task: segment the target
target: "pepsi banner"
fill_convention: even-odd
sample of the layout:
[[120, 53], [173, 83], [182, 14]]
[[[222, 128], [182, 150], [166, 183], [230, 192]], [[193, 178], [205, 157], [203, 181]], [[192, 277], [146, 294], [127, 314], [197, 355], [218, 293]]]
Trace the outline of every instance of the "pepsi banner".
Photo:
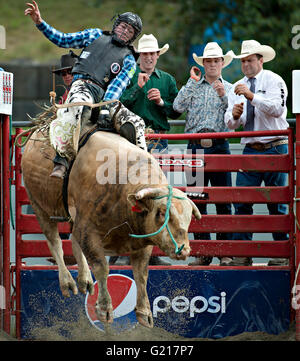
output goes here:
[[[278, 334], [288, 330], [290, 322], [290, 273], [286, 270], [250, 269], [244, 270], [195, 270], [191, 269], [183, 270], [174, 268], [161, 270], [150, 269], [147, 289], [153, 315], [154, 325], [167, 331], [188, 338], [211, 338], [216, 339], [247, 332], [261, 331], [271, 334]], [[64, 298], [61, 294], [58, 281], [58, 272], [54, 270], [33, 270], [27, 269], [21, 271], [21, 299], [22, 303], [21, 322], [21, 338], [32, 338], [37, 337], [35, 331], [41, 328], [51, 327], [59, 323], [59, 331], [67, 337], [69, 332], [68, 323], [84, 319], [99, 332], [104, 332], [104, 325], [96, 318], [95, 305], [99, 286], [95, 283], [95, 295], [73, 295], [69, 298]], [[112, 325], [113, 332], [121, 332], [135, 327], [137, 323], [134, 311], [136, 303], [136, 287], [131, 269], [110, 271], [107, 283], [112, 299], [114, 314], [114, 321]], [[72, 276], [76, 279], [77, 271], [71, 270]]]

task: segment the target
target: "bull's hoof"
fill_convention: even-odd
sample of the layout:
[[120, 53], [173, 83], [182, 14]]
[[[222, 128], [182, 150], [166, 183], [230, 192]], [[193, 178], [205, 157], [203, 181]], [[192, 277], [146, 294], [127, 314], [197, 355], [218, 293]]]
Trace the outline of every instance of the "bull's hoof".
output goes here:
[[139, 323], [143, 326], [149, 328], [153, 328], [153, 318], [151, 312], [150, 312], [146, 314], [140, 311], [135, 310], [136, 317]]
[[71, 290], [75, 296], [78, 294], [78, 291], [75, 280], [72, 278], [71, 274], [67, 273], [60, 277], [59, 278], [60, 288], [62, 293], [64, 297], [70, 297], [70, 293], [68, 292]]
[[62, 291], [63, 296], [67, 298], [70, 297], [70, 292], [68, 291], [72, 291], [74, 295], [76, 295], [78, 294], [78, 290], [76, 285], [75, 282], [74, 283], [70, 283], [62, 285], [60, 288], [61, 288], [61, 293]]
[[88, 291], [90, 295], [93, 295], [94, 293], [94, 284], [92, 278], [88, 279], [79, 278], [78, 276], [77, 282], [79, 291], [84, 294]]
[[99, 306], [97, 302], [96, 305], [96, 313], [98, 317], [99, 321], [103, 322], [105, 325], [105, 323], [109, 323], [109, 324], [113, 322], [113, 310], [111, 309], [104, 309]]

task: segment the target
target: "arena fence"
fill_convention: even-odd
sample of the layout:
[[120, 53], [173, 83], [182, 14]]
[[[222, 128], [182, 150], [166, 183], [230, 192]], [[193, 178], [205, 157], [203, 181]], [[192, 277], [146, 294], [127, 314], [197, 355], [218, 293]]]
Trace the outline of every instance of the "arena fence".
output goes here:
[[[261, 233], [280, 232], [285, 232], [289, 234], [289, 241], [275, 241], [197, 240], [191, 240], [192, 255], [221, 256], [274, 257], [289, 258], [289, 266], [274, 266], [267, 269], [287, 269], [290, 273], [291, 289], [295, 279], [295, 228], [294, 205], [295, 170], [294, 163], [294, 138], [292, 128], [284, 131], [260, 132], [255, 132], [255, 136], [278, 135], [288, 136], [289, 146], [289, 153], [285, 155], [268, 156], [222, 155], [205, 155], [204, 171], [229, 171], [234, 172], [252, 170], [282, 172], [288, 173], [288, 185], [283, 187], [205, 187], [204, 189], [196, 187], [179, 187], [184, 191], [198, 194], [202, 192], [207, 195], [205, 200], [191, 197], [195, 203], [278, 203], [287, 204], [289, 209], [288, 214], [280, 216], [274, 215], [247, 215], [243, 216], [227, 215], [203, 215], [201, 220], [192, 220], [189, 232], [240, 232], [244, 231]], [[12, 183], [15, 187], [16, 199], [16, 258], [15, 265], [9, 266], [9, 239], [7, 231], [3, 236], [3, 257], [6, 261], [3, 266], [5, 278], [5, 287], [12, 290], [12, 294], [7, 293], [7, 308], [4, 314], [4, 328], [7, 333], [10, 329], [10, 317], [15, 315], [17, 337], [20, 337], [20, 314], [22, 309], [20, 292], [21, 284], [20, 272], [28, 267], [25, 262], [27, 257], [51, 257], [46, 240], [24, 240], [22, 236], [32, 234], [41, 234], [42, 232], [34, 214], [25, 214], [21, 208], [29, 203], [25, 188], [22, 183], [21, 164], [21, 148], [15, 147], [15, 162], [10, 171], [6, 152], [10, 153], [7, 139], [4, 135], [2, 145], [7, 148], [3, 155], [3, 165], [6, 170], [6, 176], [5, 187], [9, 187], [7, 178], [12, 179]], [[254, 132], [233, 132], [226, 133], [149, 135], [150, 138], [163, 138], [180, 140], [204, 138], [233, 138], [251, 136]], [[178, 160], [199, 157], [185, 154], [154, 154], [162, 166], [162, 170], [173, 172], [187, 170]], [[62, 240], [65, 257], [72, 255], [71, 240]], [[60, 232], [68, 233], [70, 229], [68, 223], [59, 223]], [[5, 222], [9, 224], [9, 199], [6, 199], [5, 217]], [[163, 252], [154, 246], [153, 254], [164, 256]], [[7, 125], [4, 120], [2, 133], [7, 134]], [[123, 267], [127, 268], [131, 266], [111, 266], [111, 269]], [[295, 316], [294, 310], [291, 309], [291, 321]], [[20, 134], [23, 129], [17, 128], [16, 135]], [[183, 265], [176, 268], [185, 269], [190, 266]], [[225, 267], [217, 266], [219, 270]], [[41, 269], [52, 268], [45, 266]], [[232, 267], [237, 269], [246, 267]], [[200, 269], [206, 268], [199, 265]], [[210, 268], [215, 266], [205, 266]]]
[[[191, 240], [192, 256], [202, 255], [211, 256], [248, 256], [261, 258], [276, 257], [289, 259], [289, 266], [267, 267], [271, 270], [286, 269], [290, 272], [290, 290], [298, 287], [295, 275], [295, 265], [299, 265], [300, 259], [299, 251], [295, 254], [295, 245], [299, 247], [299, 229], [295, 229], [294, 204], [300, 197], [300, 178], [295, 176], [295, 167], [300, 170], [300, 130], [296, 134], [296, 155], [294, 155], [294, 137], [292, 129], [283, 131], [261, 132], [255, 132], [255, 136], [274, 135], [283, 135], [288, 137], [289, 151], [287, 155], [266, 156], [224, 155], [206, 155], [204, 167], [205, 172], [214, 171], [218, 172], [227, 171], [233, 172], [254, 170], [265, 171], [284, 172], [288, 174], [288, 185], [284, 187], [221, 187], [179, 187], [190, 194], [199, 194], [203, 192], [206, 196], [204, 200], [190, 196], [195, 203], [256, 203], [260, 204], [275, 203], [288, 204], [289, 212], [283, 216], [257, 215], [238, 216], [232, 215], [204, 215], [200, 221], [193, 220], [190, 226], [189, 232], [201, 232], [218, 233], [247, 231], [260, 233], [285, 232], [289, 233], [289, 241], [269, 241], [259, 240], [253, 241], [219, 240]], [[20, 271], [27, 269], [26, 258], [45, 257], [51, 256], [45, 240], [25, 240], [22, 236], [42, 233], [41, 229], [34, 214], [25, 214], [23, 206], [30, 204], [25, 189], [22, 183], [21, 164], [21, 149], [13, 146], [13, 138], [10, 133], [10, 119], [8, 115], [1, 114], [1, 232], [0, 253], [1, 285], [5, 291], [0, 304], [1, 326], [6, 332], [10, 333], [12, 316], [15, 316], [17, 337], [20, 337], [20, 315], [22, 310], [20, 289], [21, 285]], [[154, 154], [164, 171], [173, 172], [185, 172], [192, 169], [185, 166], [183, 161], [198, 157], [185, 154]], [[252, 135], [252, 132], [231, 132], [229, 133], [183, 134], [149, 135], [149, 138], [166, 138], [172, 140], [183, 140], [205, 138], [238, 138]], [[10, 264], [11, 255], [10, 248], [10, 185], [15, 186], [16, 200], [15, 248], [16, 252], [14, 265]], [[300, 338], [299, 306], [291, 303], [291, 320], [295, 319], [295, 309], [296, 315], [297, 338]], [[72, 256], [72, 249], [70, 240], [63, 240], [63, 248], [66, 256]], [[66, 222], [59, 225], [60, 232], [67, 233], [71, 230]], [[153, 255], [165, 255], [158, 248], [154, 247]], [[296, 202], [296, 215], [300, 212], [300, 204]], [[216, 266], [199, 266], [198, 269], [211, 268]], [[177, 266], [177, 269], [187, 269], [187, 265]], [[23, 129], [17, 127], [16, 135], [20, 134]], [[39, 269], [49, 269], [54, 267], [43, 266]], [[232, 267], [236, 269], [245, 269], [245, 267]], [[256, 269], [268, 266], [258, 265]], [[121, 266], [111, 266], [111, 270], [117, 267]], [[217, 266], [219, 270], [225, 267]], [[12, 162], [14, 150], [14, 164]], [[298, 114], [296, 120], [300, 121]], [[125, 269], [131, 266], [123, 266]]]
[[0, 252], [0, 283], [1, 287], [0, 298], [0, 322], [1, 328], [8, 332], [10, 329], [11, 308], [10, 279], [10, 180], [12, 179], [11, 175], [10, 160], [10, 119], [9, 115], [0, 114], [1, 127], [0, 130], [0, 139], [1, 155], [0, 160], [1, 204], [1, 208], [0, 212], [1, 218], [1, 229]]
[[[289, 258], [289, 265], [269, 267], [265, 265], [246, 267], [230, 267], [237, 270], [254, 269], [267, 269], [275, 275], [277, 270], [285, 270], [289, 273], [290, 305], [290, 321], [296, 320], [296, 339], [300, 341], [300, 306], [297, 302], [297, 291], [300, 286], [298, 279], [300, 259], [300, 234], [297, 219], [300, 213], [300, 128], [296, 132], [296, 143], [294, 155], [294, 137], [292, 129], [283, 131], [255, 132], [255, 136], [262, 135], [283, 135], [288, 137], [289, 151], [287, 155], [266, 156], [224, 155], [205, 155], [204, 171], [228, 171], [232, 172], [257, 170], [264, 171], [284, 172], [288, 174], [288, 185], [283, 187], [207, 187], [203, 189], [198, 187], [180, 187], [184, 191], [198, 194], [202, 192], [206, 195], [205, 199], [191, 197], [195, 203], [238, 203], [243, 202], [263, 204], [280, 203], [288, 205], [288, 213], [282, 216], [256, 215], [239, 216], [231, 215], [204, 215], [200, 221], [193, 220], [190, 226], [189, 232], [207, 232], [211, 233], [240, 232], [244, 231], [262, 233], [285, 232], [289, 234], [289, 241], [275, 241], [255, 240], [251, 241], [221, 240], [191, 240], [192, 255], [221, 256], [242, 256], [264, 258]], [[3, 72], [0, 76], [0, 118], [1, 124], [0, 133], [1, 155], [0, 160], [1, 206], [0, 275], [0, 328], [10, 334], [13, 318], [16, 323], [16, 336], [20, 338], [22, 305], [21, 292], [22, 284], [20, 272], [35, 268], [26, 264], [26, 258], [47, 257], [51, 256], [45, 240], [27, 240], [28, 236], [42, 232], [34, 214], [26, 214], [24, 208], [29, 202], [22, 180], [21, 167], [21, 149], [13, 146], [10, 117], [12, 109], [12, 88], [13, 74]], [[252, 132], [232, 132], [226, 133], [148, 135], [150, 138], [164, 138], [176, 140], [187, 140], [193, 138], [238, 138], [252, 135]], [[173, 172], [189, 171], [180, 160], [188, 160], [191, 155], [183, 154], [169, 155], [159, 154], [156, 156], [164, 171]], [[15, 239], [11, 240], [10, 230], [10, 223], [12, 216], [10, 206], [10, 187], [15, 186]], [[71, 240], [62, 240], [65, 256], [72, 256]], [[206, 270], [211, 269], [228, 270], [227, 266], [196, 266], [192, 269]], [[68, 223], [60, 223], [60, 232], [68, 233], [70, 229]], [[15, 263], [11, 265], [11, 241], [15, 244]], [[36, 270], [56, 269], [56, 266], [36, 266]], [[292, 113], [296, 114], [296, 124], [300, 122], [300, 108]], [[191, 268], [186, 265], [179, 265], [175, 269], [184, 271]], [[163, 255], [162, 251], [154, 246], [153, 255]], [[129, 269], [131, 266], [111, 266], [112, 271], [118, 268]], [[16, 136], [23, 130], [17, 127]], [[164, 265], [163, 269], [167, 271], [169, 267]], [[158, 266], [150, 266], [150, 271]], [[293, 96], [300, 93], [295, 91]]]

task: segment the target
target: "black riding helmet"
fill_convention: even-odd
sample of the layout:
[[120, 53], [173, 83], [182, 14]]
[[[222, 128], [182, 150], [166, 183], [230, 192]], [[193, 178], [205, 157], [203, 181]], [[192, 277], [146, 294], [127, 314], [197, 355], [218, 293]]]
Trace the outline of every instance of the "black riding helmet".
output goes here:
[[[134, 42], [134, 40], [138, 37], [142, 30], [142, 21], [140, 17], [138, 15], [131, 12], [125, 12], [124, 14], [118, 15], [113, 25], [112, 32], [114, 33], [115, 28], [122, 22], [124, 22], [130, 25], [134, 28], [134, 33], [135, 33], [132, 39], [124, 45], [128, 45]], [[114, 39], [119, 42], [124, 43], [119, 39], [115, 36]]]

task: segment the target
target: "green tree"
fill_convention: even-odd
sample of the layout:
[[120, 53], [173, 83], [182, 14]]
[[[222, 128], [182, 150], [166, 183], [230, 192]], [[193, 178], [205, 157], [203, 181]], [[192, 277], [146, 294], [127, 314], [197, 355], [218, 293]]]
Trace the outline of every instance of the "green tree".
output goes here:
[[269, 69], [279, 74], [286, 81], [289, 91], [288, 104], [289, 116], [292, 116], [291, 111], [292, 75], [292, 70], [296, 69], [300, 69], [300, 50], [293, 49], [292, 44], [292, 39], [294, 35], [291, 31], [293, 25], [299, 24], [300, 14], [300, 0], [271, 0], [265, 1], [243, 0], [236, 0], [235, 15], [236, 22], [232, 23], [232, 32], [233, 36], [232, 47], [235, 52], [240, 53], [240, 41], [248, 39], [254, 39], [263, 44], [272, 46], [276, 52], [276, 56], [274, 60], [265, 64], [264, 68]]

